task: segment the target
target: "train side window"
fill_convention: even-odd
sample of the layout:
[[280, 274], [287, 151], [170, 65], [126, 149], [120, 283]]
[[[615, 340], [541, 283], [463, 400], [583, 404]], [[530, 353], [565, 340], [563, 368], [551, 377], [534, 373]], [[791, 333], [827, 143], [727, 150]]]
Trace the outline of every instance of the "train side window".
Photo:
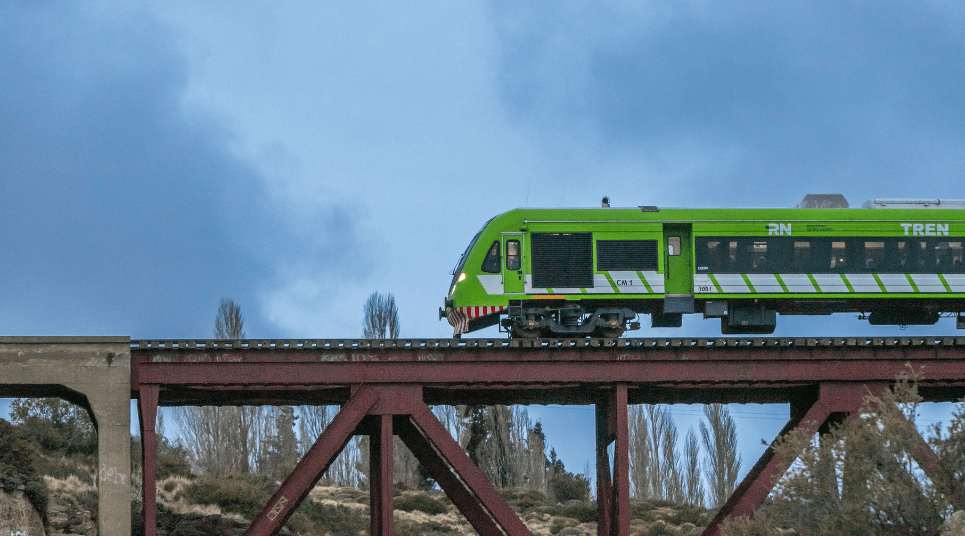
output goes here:
[[493, 242], [483, 262], [481, 269], [483, 272], [492, 273], [500, 273], [500, 244], [498, 240]]
[[793, 239], [789, 237], [776, 237], [768, 239], [767, 264], [767, 273], [787, 273], [791, 270], [792, 260]]
[[793, 245], [792, 270], [795, 273], [807, 273], [810, 271], [811, 263], [811, 241], [795, 241]]
[[864, 259], [859, 269], [868, 272], [878, 273], [888, 271], [886, 266], [885, 255], [885, 241], [864, 241]]
[[678, 236], [669, 236], [668, 239], [668, 252], [670, 256], [679, 256], [681, 253], [681, 238]]
[[960, 241], [952, 241], [948, 242], [949, 246], [949, 251], [951, 258], [951, 267], [949, 271], [951, 273], [961, 273], [965, 272], [965, 265], [963, 265], [963, 252], [963, 242], [959, 240]]
[[831, 250], [830, 269], [839, 272], [845, 270], [848, 264], [847, 245], [846, 241], [831, 241]]
[[707, 237], [698, 237], [696, 240], [696, 271], [702, 273], [710, 272], [717, 273], [724, 271], [727, 265], [721, 261], [721, 256], [723, 249], [721, 240]]
[[756, 241], [748, 245], [746, 253], [749, 257], [750, 261], [750, 271], [761, 273], [766, 273], [768, 270], [768, 263], [767, 259], [768, 255], [768, 242]]
[[512, 271], [517, 271], [521, 269], [521, 262], [520, 241], [516, 240], [508, 240], [506, 246], [506, 269]]

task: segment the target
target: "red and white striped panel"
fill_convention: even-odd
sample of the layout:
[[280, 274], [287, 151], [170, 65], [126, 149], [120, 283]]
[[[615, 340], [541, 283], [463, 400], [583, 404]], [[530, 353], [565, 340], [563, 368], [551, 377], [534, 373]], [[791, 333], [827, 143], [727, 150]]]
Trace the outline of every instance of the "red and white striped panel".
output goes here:
[[455, 308], [446, 316], [448, 321], [454, 328], [454, 336], [468, 331], [468, 325], [470, 320], [498, 313], [506, 309], [506, 306], [472, 306]]

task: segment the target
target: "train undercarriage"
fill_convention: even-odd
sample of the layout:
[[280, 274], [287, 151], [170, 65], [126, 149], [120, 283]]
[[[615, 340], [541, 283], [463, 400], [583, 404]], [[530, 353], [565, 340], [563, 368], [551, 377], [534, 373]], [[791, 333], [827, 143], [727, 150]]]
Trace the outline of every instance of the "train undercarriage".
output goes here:
[[902, 300], [790, 300], [738, 299], [692, 300], [654, 300], [543, 300], [511, 301], [503, 316], [493, 315], [473, 320], [470, 324], [470, 331], [497, 324], [513, 338], [574, 337], [616, 338], [628, 331], [640, 329], [642, 315], [650, 315], [652, 328], [682, 327], [683, 314], [700, 313], [705, 318], [720, 318], [722, 335], [770, 335], [776, 330], [777, 315], [830, 315], [836, 313], [856, 313], [859, 319], [867, 319], [870, 325], [933, 325], [943, 316], [956, 316], [958, 329], [965, 329], [965, 300], [936, 300], [923, 304], [919, 301], [913, 306]]

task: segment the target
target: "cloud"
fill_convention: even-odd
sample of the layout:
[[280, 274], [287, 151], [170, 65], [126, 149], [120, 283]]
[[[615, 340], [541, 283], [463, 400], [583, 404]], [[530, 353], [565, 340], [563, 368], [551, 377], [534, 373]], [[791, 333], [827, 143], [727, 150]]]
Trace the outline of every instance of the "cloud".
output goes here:
[[[511, 2], [497, 2], [493, 11], [503, 44], [502, 93], [514, 117], [544, 139], [557, 158], [632, 159], [639, 165], [674, 174], [674, 162], [687, 169], [692, 161], [718, 161], [717, 166], [702, 166], [702, 175], [686, 177], [699, 190], [749, 202], [780, 199], [784, 185], [809, 191], [840, 191], [843, 185], [853, 191], [898, 195], [950, 195], [965, 171], [965, 104], [959, 96], [965, 92], [965, 41], [960, 37], [961, 8], [951, 4], [870, 4], [862, 2], [722, 3], [651, 1], [638, 6], [613, 2], [592, 8], [569, 2], [521, 6]], [[741, 187], [753, 184], [775, 186], [750, 196]]]
[[219, 297], [230, 296], [241, 304], [248, 320], [248, 332], [267, 335], [285, 327], [273, 325], [259, 310], [260, 293], [285, 285], [285, 279], [345, 271], [363, 274], [370, 260], [359, 213], [331, 202], [302, 200], [296, 212], [290, 199], [266, 191], [264, 172], [230, 151], [235, 138], [216, 118], [185, 110], [181, 100], [190, 74], [169, 28], [142, 9], [92, 3], [14, 1], [0, 4], [0, 132], [0, 245], [5, 253], [0, 264], [0, 330], [8, 334], [129, 334], [136, 337], [209, 337]]

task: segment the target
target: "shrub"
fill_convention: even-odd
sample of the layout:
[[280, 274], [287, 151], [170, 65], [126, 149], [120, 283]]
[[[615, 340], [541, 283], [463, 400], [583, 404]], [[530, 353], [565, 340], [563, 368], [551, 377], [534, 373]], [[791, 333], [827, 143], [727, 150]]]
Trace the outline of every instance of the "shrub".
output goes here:
[[675, 525], [681, 525], [685, 523], [689, 523], [698, 526], [705, 526], [709, 521], [708, 509], [691, 505], [678, 505], [675, 509], [674, 514], [668, 519], [668, 523]]
[[522, 512], [534, 507], [543, 506], [547, 505], [547, 500], [545, 495], [539, 491], [535, 490], [531, 490], [507, 488], [500, 491], [500, 495], [517, 511]]
[[571, 518], [576, 519], [582, 523], [591, 522], [596, 522], [598, 519], [598, 513], [597, 504], [593, 502], [582, 502], [562, 509], [561, 515]]
[[432, 521], [422, 523], [402, 523], [396, 524], [394, 533], [398, 536], [428, 536], [436, 534], [448, 534], [454, 532], [456, 528]]
[[668, 524], [662, 521], [657, 521], [652, 524], [643, 532], [643, 536], [676, 536], [677, 532], [669, 527]]
[[10, 491], [17, 488], [21, 485], [25, 487], [25, 495], [40, 515], [45, 526], [48, 522], [47, 515], [49, 493], [45, 483], [38, 474], [36, 467], [37, 450], [15, 427], [5, 420], [0, 419], [0, 489]]
[[433, 498], [423, 493], [416, 494], [406, 494], [394, 498], [394, 506], [396, 510], [411, 512], [416, 510], [421, 511], [430, 515], [442, 514], [448, 512], [448, 505], [444, 501]]
[[549, 486], [557, 502], [564, 503], [570, 500], [574, 500], [587, 501], [590, 495], [590, 486], [589, 481], [586, 477], [567, 472], [561, 472], [554, 476], [549, 482]]
[[369, 516], [367, 512], [361, 509], [337, 505], [327, 505], [307, 500], [302, 503], [298, 511], [305, 514], [314, 527], [314, 533], [321, 534], [330, 534], [334, 536], [354, 536], [369, 527]]
[[205, 476], [184, 487], [184, 497], [187, 501], [197, 504], [217, 504], [223, 512], [230, 512], [240, 514], [248, 519], [252, 519], [261, 510], [271, 497], [273, 484], [267, 481], [253, 477], [238, 477], [220, 478], [212, 476]]

